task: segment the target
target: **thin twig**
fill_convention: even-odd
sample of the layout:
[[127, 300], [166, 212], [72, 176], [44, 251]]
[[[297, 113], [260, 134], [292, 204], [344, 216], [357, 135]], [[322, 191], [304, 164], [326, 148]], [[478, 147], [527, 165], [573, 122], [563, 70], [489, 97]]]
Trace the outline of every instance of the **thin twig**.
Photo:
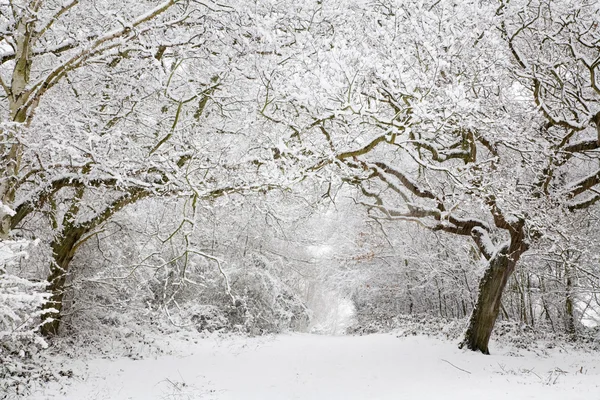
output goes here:
[[471, 374], [471, 372], [461, 368], [444, 359], [440, 359], [443, 361], [449, 364], [459, 370], [465, 372], [469, 374]]

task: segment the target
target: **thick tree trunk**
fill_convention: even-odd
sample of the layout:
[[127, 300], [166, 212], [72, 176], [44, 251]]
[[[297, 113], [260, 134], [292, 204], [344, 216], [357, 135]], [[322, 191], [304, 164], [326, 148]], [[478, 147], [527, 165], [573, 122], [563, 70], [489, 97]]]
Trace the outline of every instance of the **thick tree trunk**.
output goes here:
[[510, 245], [506, 245], [494, 254], [489, 260], [488, 266], [480, 282], [477, 302], [472, 312], [464, 339], [459, 346], [461, 348], [465, 347], [471, 350], [489, 354], [488, 346], [492, 331], [500, 311], [502, 295], [508, 281], [514, 270], [519, 257], [528, 249], [521, 232], [512, 235]]
[[76, 244], [88, 230], [82, 227], [77, 228], [72, 228], [55, 239], [51, 246], [53, 251], [53, 260], [47, 280], [48, 282], [47, 290], [52, 294], [49, 301], [43, 306], [43, 310], [48, 310], [42, 316], [42, 321], [50, 319], [50, 321], [41, 326], [41, 333], [47, 337], [58, 335], [61, 321], [61, 314], [63, 307], [63, 299], [65, 291], [65, 286], [69, 272], [69, 266], [75, 254]]
[[[2, 164], [0, 168], [0, 200], [4, 205], [12, 207], [14, 202], [18, 174], [21, 167], [21, 158], [23, 150], [22, 144], [15, 136], [18, 129], [29, 126], [28, 117], [30, 110], [30, 106], [26, 105], [30, 93], [27, 87], [29, 83], [32, 63], [32, 52], [35, 39], [35, 24], [37, 20], [34, 16], [39, 9], [41, 2], [37, 5], [29, 5], [32, 7], [24, 7], [22, 13], [16, 22], [13, 38], [15, 51], [14, 66], [9, 85], [6, 91], [11, 122], [16, 123], [15, 127], [0, 131], [1, 142], [0, 147], [0, 154], [2, 158]], [[8, 238], [12, 229], [11, 216], [4, 211], [0, 209], [0, 238]]]
[[[0, 146], [0, 154], [2, 158], [2, 162], [0, 175], [2, 176], [0, 184], [0, 202], [11, 208], [14, 204], [18, 173], [21, 167], [22, 146], [15, 138], [15, 134], [18, 129], [26, 128], [25, 123], [26, 115], [21, 111], [17, 111], [18, 103], [9, 98], [9, 105], [12, 121], [21, 125], [20, 127], [16, 126], [12, 128], [0, 131], [0, 137], [3, 143]], [[5, 239], [9, 237], [12, 227], [12, 220], [11, 216], [3, 210], [0, 213], [0, 238]]]
[[508, 257], [506, 248], [499, 252], [489, 260], [489, 264], [483, 277], [480, 282], [477, 302], [472, 312], [467, 330], [463, 341], [459, 347], [466, 346], [469, 350], [480, 351], [485, 354], [489, 354], [488, 343], [496, 320], [499, 314], [501, 303], [501, 297], [509, 277], [513, 273]]

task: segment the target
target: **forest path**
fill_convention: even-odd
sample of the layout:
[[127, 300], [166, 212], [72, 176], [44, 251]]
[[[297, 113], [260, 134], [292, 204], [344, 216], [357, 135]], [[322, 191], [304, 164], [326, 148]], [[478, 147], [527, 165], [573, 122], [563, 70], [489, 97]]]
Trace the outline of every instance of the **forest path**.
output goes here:
[[296, 334], [260, 338], [198, 339], [197, 343], [177, 341], [173, 343], [177, 354], [139, 360], [123, 359], [93, 359], [74, 367], [77, 376], [71, 385], [59, 391], [49, 387], [35, 395], [34, 399], [103, 400], [145, 400], [158, 399], [181, 400], [249, 400], [322, 399], [326, 400], [425, 399], [535, 399], [554, 400], [600, 399], [600, 358], [598, 354], [553, 348], [543, 355], [528, 351], [500, 347], [492, 343], [491, 349], [495, 354], [487, 356], [457, 349], [456, 343], [423, 336], [397, 338], [391, 334], [360, 336], [325, 336]]

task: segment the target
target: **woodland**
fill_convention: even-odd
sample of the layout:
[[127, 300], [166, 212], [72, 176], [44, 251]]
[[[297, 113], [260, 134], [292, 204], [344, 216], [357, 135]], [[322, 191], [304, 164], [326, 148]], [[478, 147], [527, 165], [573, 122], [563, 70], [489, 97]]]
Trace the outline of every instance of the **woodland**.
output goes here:
[[356, 335], [388, 331], [409, 321], [430, 321], [458, 328], [461, 348], [489, 355], [489, 340], [500, 327], [521, 334], [551, 335], [558, 340], [599, 347], [600, 303], [600, 2], [593, 0], [222, 0], [0, 0], [0, 393], [43, 377], [41, 355], [58, 342], [84, 347], [145, 332], [172, 329], [251, 335], [286, 332]]

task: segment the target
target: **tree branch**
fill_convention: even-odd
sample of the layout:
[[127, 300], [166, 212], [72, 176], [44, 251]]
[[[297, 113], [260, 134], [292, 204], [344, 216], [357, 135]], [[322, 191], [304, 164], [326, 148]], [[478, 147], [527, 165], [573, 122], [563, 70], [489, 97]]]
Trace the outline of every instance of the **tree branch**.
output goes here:
[[79, 3], [79, 0], [72, 0], [72, 2], [68, 4], [61, 7], [61, 8], [50, 20], [42, 29], [38, 31], [37, 35], [36, 35], [38, 39], [44, 36], [44, 35], [58, 19]]
[[55, 68], [29, 90], [31, 95], [22, 107], [28, 109], [38, 103], [41, 97], [63, 77], [67, 72], [78, 68], [91, 58], [119, 46], [119, 44], [113, 43], [115, 40], [120, 39], [132, 33], [135, 28], [155, 18], [177, 3], [178, 0], [168, 0], [146, 13], [139, 16], [129, 23], [121, 28], [108, 32], [98, 38]]
[[369, 152], [375, 148], [379, 144], [386, 141], [386, 135], [381, 135], [372, 140], [372, 141], [362, 148], [355, 150], [341, 153], [336, 156], [338, 160], [342, 161], [347, 158], [353, 157], [357, 157], [365, 154]]
[[571, 186], [567, 193], [572, 197], [574, 197], [590, 189], [596, 185], [600, 183], [600, 170], [587, 177], [582, 179]]

